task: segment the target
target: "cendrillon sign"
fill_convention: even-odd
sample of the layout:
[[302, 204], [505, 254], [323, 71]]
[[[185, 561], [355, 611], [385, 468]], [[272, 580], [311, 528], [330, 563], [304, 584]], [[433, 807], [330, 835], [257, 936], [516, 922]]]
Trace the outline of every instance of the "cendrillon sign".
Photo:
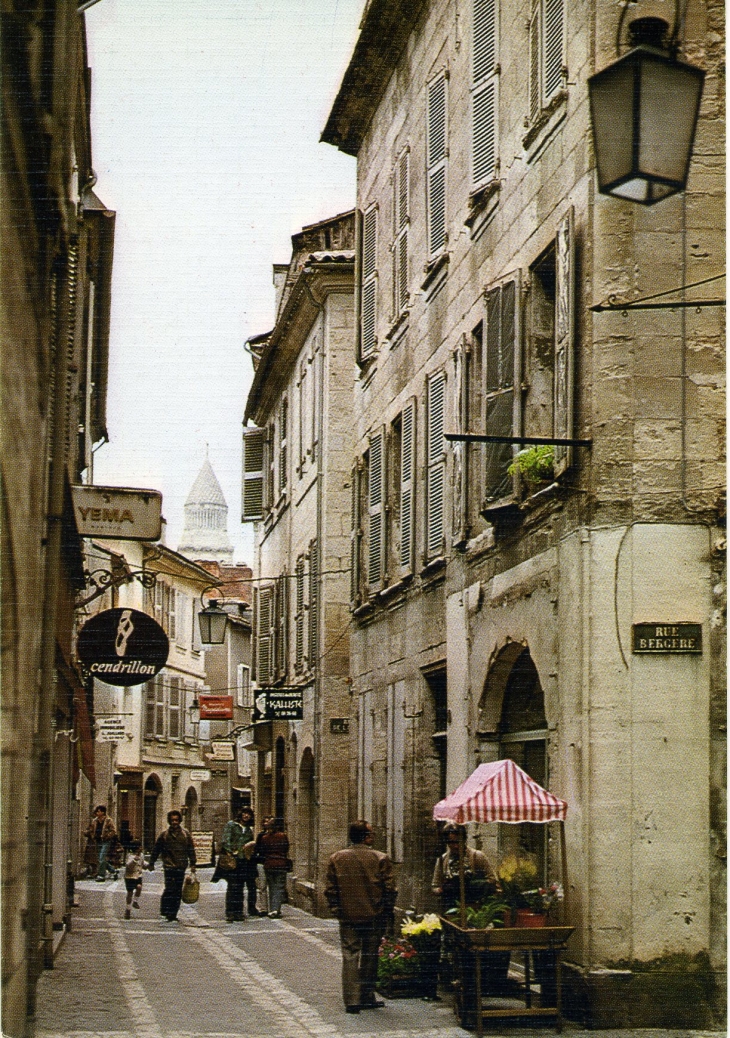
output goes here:
[[80, 660], [91, 676], [112, 685], [129, 686], [141, 684], [153, 678], [164, 666], [167, 661], [169, 650], [168, 638], [161, 626], [152, 618], [143, 612], [133, 609], [116, 608], [104, 611], [89, 619], [78, 635], [77, 649]]

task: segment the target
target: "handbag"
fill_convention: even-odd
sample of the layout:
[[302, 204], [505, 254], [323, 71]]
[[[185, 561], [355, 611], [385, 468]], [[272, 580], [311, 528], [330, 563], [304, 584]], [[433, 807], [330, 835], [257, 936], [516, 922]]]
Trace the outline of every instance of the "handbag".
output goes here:
[[218, 868], [222, 871], [226, 872], [235, 870], [237, 867], [237, 857], [228, 851], [222, 850], [219, 855], [218, 862]]
[[198, 901], [199, 895], [200, 883], [195, 875], [189, 874], [185, 878], [182, 891], [182, 901], [186, 904], [193, 904]]

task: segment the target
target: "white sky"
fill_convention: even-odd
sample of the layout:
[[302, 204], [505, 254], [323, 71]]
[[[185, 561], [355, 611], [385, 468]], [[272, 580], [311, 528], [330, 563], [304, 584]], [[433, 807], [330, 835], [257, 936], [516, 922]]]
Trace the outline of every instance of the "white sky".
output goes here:
[[355, 202], [355, 163], [319, 139], [355, 41], [364, 0], [102, 0], [86, 11], [92, 89], [92, 144], [97, 196], [117, 213], [113, 280], [108, 415], [109, 442], [95, 454], [94, 483], [161, 489], [168, 545], [176, 549], [182, 529], [184, 501], [204, 459], [206, 447], [229, 506], [229, 531], [236, 561], [252, 561], [252, 528], [240, 524], [241, 422], [253, 368], [242, 344], [249, 336], [269, 330], [273, 323], [272, 263], [289, 261], [292, 235], [303, 226], [350, 209]]

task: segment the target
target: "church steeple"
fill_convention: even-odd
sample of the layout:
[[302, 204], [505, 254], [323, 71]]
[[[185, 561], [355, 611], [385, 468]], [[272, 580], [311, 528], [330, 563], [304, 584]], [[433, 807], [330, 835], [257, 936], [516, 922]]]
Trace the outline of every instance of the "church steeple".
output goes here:
[[233, 547], [229, 540], [227, 528], [228, 507], [218, 480], [211, 465], [206, 444], [206, 456], [200, 471], [188, 495], [184, 508], [184, 526], [177, 551], [194, 561], [216, 561], [224, 565], [231, 564], [233, 556]]

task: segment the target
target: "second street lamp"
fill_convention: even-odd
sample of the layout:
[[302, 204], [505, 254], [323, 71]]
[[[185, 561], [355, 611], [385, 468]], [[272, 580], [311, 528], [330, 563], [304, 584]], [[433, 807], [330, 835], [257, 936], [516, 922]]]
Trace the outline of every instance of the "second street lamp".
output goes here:
[[588, 80], [599, 192], [642, 204], [651, 205], [685, 188], [687, 180], [705, 72], [700, 69], [677, 60], [664, 43], [669, 25], [661, 18], [643, 16], [628, 26], [633, 49]]
[[212, 600], [201, 611], [198, 615], [201, 639], [204, 644], [223, 644], [225, 637], [227, 618], [227, 613], [217, 604], [216, 600]]

